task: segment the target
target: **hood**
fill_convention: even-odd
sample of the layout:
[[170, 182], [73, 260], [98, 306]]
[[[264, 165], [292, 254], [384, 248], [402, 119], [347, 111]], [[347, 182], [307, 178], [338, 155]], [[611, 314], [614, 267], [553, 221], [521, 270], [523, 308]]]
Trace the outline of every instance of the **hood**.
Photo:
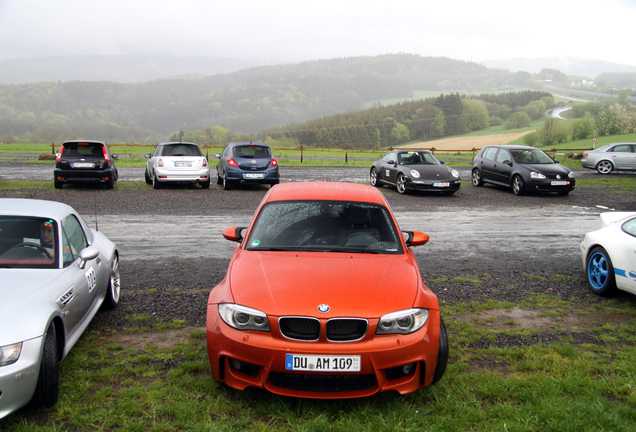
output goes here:
[[406, 168], [413, 169], [417, 170], [421, 175], [421, 179], [428, 180], [457, 180], [450, 173], [451, 168], [444, 165], [416, 165], [408, 166], [407, 164]]
[[44, 287], [55, 283], [55, 279], [59, 276], [59, 270], [53, 269], [0, 269], [0, 326], [4, 331], [0, 332], [0, 346], [6, 344], [29, 339], [41, 335], [44, 325], [39, 322], [40, 319], [48, 319], [51, 308], [55, 308], [55, 293], [43, 290]]
[[531, 170], [536, 171], [542, 173], [546, 175], [561, 175], [567, 177], [571, 170], [563, 165], [556, 163], [552, 164], [520, 164]]
[[[228, 274], [232, 294], [236, 303], [257, 309], [269, 315], [280, 316], [293, 315], [325, 318], [338, 317], [362, 317], [371, 318], [413, 307], [420, 281], [415, 262], [408, 254], [392, 255], [362, 254], [324, 252], [264, 252], [242, 251], [234, 259]], [[320, 304], [328, 304], [331, 310], [323, 315], [317, 311]]]

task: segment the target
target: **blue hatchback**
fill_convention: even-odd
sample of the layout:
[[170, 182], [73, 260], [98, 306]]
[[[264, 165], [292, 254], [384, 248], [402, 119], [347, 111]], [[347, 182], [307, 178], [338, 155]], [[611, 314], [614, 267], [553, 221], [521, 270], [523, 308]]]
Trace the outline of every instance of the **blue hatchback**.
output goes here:
[[268, 184], [272, 186], [279, 183], [279, 176], [278, 161], [273, 157], [271, 149], [267, 144], [259, 142], [231, 142], [226, 146], [221, 154], [214, 155], [220, 160], [217, 164], [217, 184], [222, 184], [225, 190], [232, 189], [235, 185], [244, 184]]

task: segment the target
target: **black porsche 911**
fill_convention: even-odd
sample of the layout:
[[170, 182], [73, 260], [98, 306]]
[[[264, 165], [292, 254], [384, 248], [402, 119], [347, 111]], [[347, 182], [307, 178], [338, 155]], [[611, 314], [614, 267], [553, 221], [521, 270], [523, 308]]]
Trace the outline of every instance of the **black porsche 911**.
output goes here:
[[460, 175], [458, 171], [450, 167], [445, 166], [443, 162], [439, 161], [431, 152], [422, 150], [395, 150], [387, 153], [380, 159], [373, 163], [370, 172], [370, 184], [377, 187], [384, 185], [395, 186], [401, 195], [411, 190], [416, 191], [441, 192], [450, 196], [460, 188]]

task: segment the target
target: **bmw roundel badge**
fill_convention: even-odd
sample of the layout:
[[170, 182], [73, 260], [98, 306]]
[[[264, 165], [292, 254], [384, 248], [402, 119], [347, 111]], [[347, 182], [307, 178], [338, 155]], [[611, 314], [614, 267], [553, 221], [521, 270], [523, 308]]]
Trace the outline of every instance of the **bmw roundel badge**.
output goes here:
[[323, 304], [322, 304], [318, 306], [318, 311], [321, 313], [325, 313], [329, 312], [330, 308], [329, 305]]

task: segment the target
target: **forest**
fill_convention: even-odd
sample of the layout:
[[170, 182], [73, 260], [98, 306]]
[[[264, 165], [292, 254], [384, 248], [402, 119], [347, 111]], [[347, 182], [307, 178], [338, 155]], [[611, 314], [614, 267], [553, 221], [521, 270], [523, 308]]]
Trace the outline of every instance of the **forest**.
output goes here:
[[[159, 142], [180, 131], [203, 130], [218, 127], [236, 134], [252, 136], [279, 128], [359, 111], [367, 104], [394, 98], [409, 99], [417, 91], [432, 91], [447, 92], [455, 88], [467, 89], [474, 93], [524, 86], [529, 89], [535, 84], [529, 74], [490, 69], [475, 63], [440, 57], [425, 57], [409, 54], [389, 54], [303, 62], [296, 64], [254, 67], [230, 73], [213, 75], [198, 79], [165, 79], [139, 83], [121, 83], [102, 81], [45, 82], [26, 84], [0, 85], [0, 141], [20, 139], [38, 142], [56, 142], [75, 138], [100, 139], [112, 142]], [[427, 117], [428, 102], [418, 116]], [[396, 114], [394, 119], [401, 124], [407, 120]], [[396, 110], [409, 111], [409, 104]], [[376, 116], [386, 117], [378, 108]], [[452, 117], [447, 116], [446, 121], [452, 123]]]

